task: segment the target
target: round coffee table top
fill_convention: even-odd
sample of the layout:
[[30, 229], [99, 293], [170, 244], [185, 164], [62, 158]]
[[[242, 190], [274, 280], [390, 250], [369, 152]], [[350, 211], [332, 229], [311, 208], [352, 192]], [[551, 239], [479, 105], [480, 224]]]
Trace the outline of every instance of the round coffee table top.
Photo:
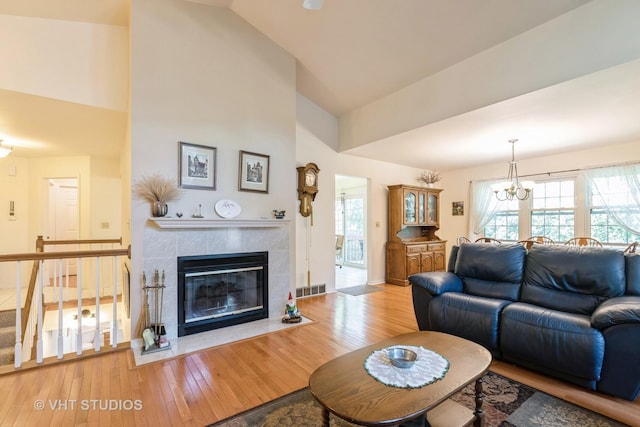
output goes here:
[[[421, 331], [393, 337], [333, 359], [320, 367], [310, 375], [309, 384], [310, 390], [315, 399], [328, 411], [341, 418], [360, 425], [375, 426], [395, 425], [422, 415], [435, 407], [468, 384], [482, 377], [487, 371], [492, 360], [491, 355], [485, 348], [471, 341], [447, 334], [430, 331]], [[421, 346], [443, 355], [450, 363], [449, 370], [442, 379], [420, 388], [398, 388], [385, 385], [373, 378], [364, 368], [364, 361], [373, 351], [395, 345]]]

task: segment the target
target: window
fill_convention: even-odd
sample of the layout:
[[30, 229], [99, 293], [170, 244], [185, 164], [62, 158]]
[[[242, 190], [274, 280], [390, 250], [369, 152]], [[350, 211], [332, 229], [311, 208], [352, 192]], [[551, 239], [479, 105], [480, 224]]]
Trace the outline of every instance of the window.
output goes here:
[[603, 209], [596, 209], [592, 208], [590, 211], [590, 236], [602, 242], [605, 242], [613, 244], [622, 244], [626, 245], [636, 241], [640, 241], [640, 236], [632, 233], [626, 230], [622, 227]]
[[485, 227], [483, 233], [485, 237], [491, 237], [500, 240], [508, 240], [515, 241], [519, 240], [519, 217], [518, 200], [502, 202], [503, 209], [496, 212], [496, 214]]
[[[622, 177], [618, 175], [603, 177], [594, 177], [590, 191], [591, 195], [590, 199], [589, 214], [590, 236], [604, 242], [612, 244], [627, 245], [635, 241], [640, 241], [640, 236], [622, 225], [615, 217], [634, 215], [640, 216], [639, 212], [627, 185]], [[608, 204], [609, 210], [605, 209]], [[596, 185], [599, 191], [594, 188]]]
[[536, 236], [546, 236], [557, 242], [564, 242], [575, 236], [575, 179], [563, 179], [538, 182], [535, 185], [532, 193], [531, 224], [531, 230], [529, 235]]
[[344, 235], [343, 247], [337, 260], [345, 265], [362, 266], [365, 264], [364, 237], [365, 231], [365, 200], [363, 196], [353, 195], [355, 196], [342, 196], [335, 199], [335, 213], [336, 235]]
[[344, 235], [344, 196], [335, 198], [335, 230], [336, 228], [335, 235]]
[[354, 197], [345, 199], [345, 237], [344, 260], [345, 264], [364, 265], [364, 198], [359, 196]]
[[[546, 236], [560, 244], [576, 236], [590, 236], [610, 247], [624, 247], [635, 241], [640, 241], [640, 164], [583, 170], [578, 173], [559, 175], [554, 179], [541, 179], [536, 181], [530, 198], [524, 201], [504, 202], [492, 217], [491, 204], [484, 203], [486, 212], [481, 211], [479, 217], [485, 216], [491, 218], [483, 230], [484, 236], [504, 240], [514, 241], [524, 239], [530, 236]], [[486, 189], [479, 186], [477, 188], [485, 193]]]

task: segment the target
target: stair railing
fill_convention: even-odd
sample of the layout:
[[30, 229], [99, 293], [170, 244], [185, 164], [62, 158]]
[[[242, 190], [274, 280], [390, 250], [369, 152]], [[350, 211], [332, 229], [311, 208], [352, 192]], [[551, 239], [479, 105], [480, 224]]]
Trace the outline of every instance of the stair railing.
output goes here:
[[[32, 352], [25, 353], [24, 349], [33, 349], [34, 336], [36, 342], [35, 357], [38, 364], [43, 362], [43, 319], [44, 311], [42, 266], [45, 261], [57, 261], [61, 267], [58, 271], [61, 284], [62, 278], [61, 260], [77, 259], [78, 263], [77, 287], [78, 291], [77, 311], [77, 354], [82, 356], [82, 260], [95, 258], [96, 274], [95, 285], [96, 295], [95, 300], [96, 310], [95, 314], [96, 322], [94, 341], [94, 349], [100, 352], [100, 291], [101, 287], [100, 266], [100, 257], [112, 257], [113, 272], [112, 276], [113, 284], [113, 310], [110, 335], [112, 348], [117, 347], [118, 328], [117, 323], [117, 263], [118, 257], [126, 256], [130, 258], [130, 248], [71, 251], [44, 252], [45, 245], [77, 244], [122, 244], [122, 239], [63, 240], [53, 241], [44, 241], [41, 236], [37, 237], [35, 253], [28, 253], [0, 255], [0, 262], [17, 262], [16, 342], [14, 352], [15, 368], [21, 367], [22, 362], [30, 360]], [[58, 286], [58, 359], [63, 358], [63, 288]], [[21, 265], [22, 261], [33, 261], [25, 302], [23, 311], [21, 301]], [[38, 286], [38, 293], [34, 291]]]

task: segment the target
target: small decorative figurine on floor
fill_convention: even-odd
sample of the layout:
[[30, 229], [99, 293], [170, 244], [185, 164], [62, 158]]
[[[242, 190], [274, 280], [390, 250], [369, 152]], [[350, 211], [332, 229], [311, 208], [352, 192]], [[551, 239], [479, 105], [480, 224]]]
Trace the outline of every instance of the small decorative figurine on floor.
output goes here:
[[292, 296], [291, 292], [289, 292], [288, 299], [285, 309], [285, 314], [282, 319], [282, 323], [297, 323], [301, 321], [301, 316], [299, 311]]

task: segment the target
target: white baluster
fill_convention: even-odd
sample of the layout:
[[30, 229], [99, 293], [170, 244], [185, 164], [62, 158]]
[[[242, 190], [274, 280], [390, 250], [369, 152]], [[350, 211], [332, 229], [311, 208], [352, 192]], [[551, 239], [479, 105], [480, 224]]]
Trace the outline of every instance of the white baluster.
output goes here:
[[100, 349], [100, 269], [101, 261], [100, 257], [96, 257], [96, 290], [95, 288], [96, 295], [95, 299], [96, 301], [96, 314], [95, 312], [96, 323], [94, 339], [94, 348], [97, 353]]
[[43, 359], [43, 334], [42, 330], [43, 326], [43, 303], [42, 299], [43, 291], [43, 263], [41, 259], [39, 262], [39, 270], [38, 293], [38, 300], [39, 302], [37, 308], [37, 338], [36, 359], [37, 363], [42, 363]]
[[58, 304], [58, 329], [57, 352], [57, 358], [62, 360], [64, 352], [63, 327], [63, 297], [62, 274], [63, 271], [62, 266], [62, 259], [58, 260], [59, 271], [59, 281], [60, 285], [58, 288], [59, 293]]
[[117, 258], [115, 255], [113, 258], [113, 297], [112, 306], [113, 310], [112, 315], [112, 321], [111, 342], [112, 348], [116, 348], [118, 339], [117, 340], [118, 335], [117, 334], [118, 330], [117, 325]]
[[82, 260], [78, 258], [77, 292], [77, 322], [76, 345], [76, 354], [80, 356], [83, 352], [82, 339]]
[[65, 283], [66, 293], [65, 300], [69, 298], [69, 297], [70, 275], [69, 270], [70, 259], [65, 259]]
[[17, 261], [17, 293], [16, 316], [16, 337], [14, 353], [14, 368], [21, 368], [22, 356], [22, 349], [21, 336], [22, 332], [21, 330], [22, 326], [21, 315], [22, 304], [21, 299], [21, 261]]

